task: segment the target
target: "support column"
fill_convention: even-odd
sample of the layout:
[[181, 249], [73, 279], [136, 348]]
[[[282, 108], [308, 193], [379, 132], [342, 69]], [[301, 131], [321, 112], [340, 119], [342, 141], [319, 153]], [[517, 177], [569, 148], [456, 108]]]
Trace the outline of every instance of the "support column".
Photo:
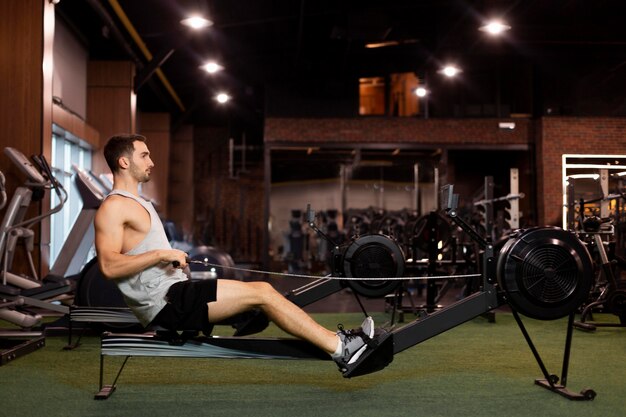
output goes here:
[[[0, 111], [0, 149], [9, 146], [14, 147], [28, 156], [42, 153], [50, 159], [52, 128], [51, 124], [52, 108], [52, 60], [55, 13], [53, 4], [46, 0], [23, 0], [21, 1], [0, 1], [0, 14], [2, 22], [0, 26]], [[0, 168], [6, 176], [8, 195], [12, 195], [16, 187], [24, 181], [23, 177], [2, 152], [0, 152]], [[42, 259], [41, 274], [47, 273], [47, 262], [49, 238], [49, 228], [44, 221], [40, 229], [39, 245], [36, 238], [36, 249], [41, 248]], [[27, 217], [38, 215], [41, 211], [41, 207], [47, 207], [49, 200], [45, 198], [40, 207], [29, 210]], [[15, 266], [24, 263], [16, 259]], [[27, 273], [27, 269], [14, 271]], [[38, 259], [36, 252], [33, 258]]]

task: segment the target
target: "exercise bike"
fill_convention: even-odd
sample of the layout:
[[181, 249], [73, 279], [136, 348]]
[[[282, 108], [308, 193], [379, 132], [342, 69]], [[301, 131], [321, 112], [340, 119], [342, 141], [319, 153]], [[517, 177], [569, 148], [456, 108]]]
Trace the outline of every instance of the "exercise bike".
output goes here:
[[[580, 230], [576, 232], [593, 249], [597, 256], [596, 260], [597, 270], [595, 285], [590, 297], [597, 295], [584, 305], [580, 315], [580, 320], [574, 322], [574, 326], [579, 330], [594, 331], [599, 327], [626, 327], [626, 284], [617, 278], [615, 272], [616, 265], [620, 262], [616, 259], [610, 260], [606, 248], [608, 243], [603, 240], [604, 236], [610, 239], [615, 235], [614, 227], [610, 218], [601, 219], [595, 216], [583, 218], [585, 201], [581, 201], [579, 219]], [[619, 318], [619, 323], [593, 321], [593, 312], [600, 309], [613, 314]]]

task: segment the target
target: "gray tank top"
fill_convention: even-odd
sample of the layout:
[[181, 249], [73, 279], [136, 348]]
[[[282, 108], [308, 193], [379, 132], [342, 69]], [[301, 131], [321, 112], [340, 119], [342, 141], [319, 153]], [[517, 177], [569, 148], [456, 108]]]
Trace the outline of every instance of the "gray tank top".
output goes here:
[[[143, 326], [147, 326], [156, 316], [167, 303], [165, 298], [170, 286], [177, 282], [187, 280], [187, 276], [181, 269], [175, 268], [170, 264], [161, 263], [151, 267], [133, 276], [113, 280], [121, 291], [127, 304]], [[108, 196], [117, 195], [133, 199], [143, 206], [149, 212], [151, 224], [149, 232], [139, 244], [124, 254], [128, 255], [136, 255], [157, 249], [171, 249], [161, 221], [152, 204], [137, 196], [122, 190], [112, 190]]]

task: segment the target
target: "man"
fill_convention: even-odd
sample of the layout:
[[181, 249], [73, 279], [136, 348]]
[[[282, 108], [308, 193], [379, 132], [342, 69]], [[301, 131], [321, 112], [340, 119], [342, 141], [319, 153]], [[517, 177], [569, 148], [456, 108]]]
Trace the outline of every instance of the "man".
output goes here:
[[142, 199], [138, 193], [139, 184], [149, 181], [153, 164], [144, 136], [136, 135], [119, 135], [111, 137], [104, 148], [104, 156], [114, 176], [113, 189], [101, 205], [95, 217], [95, 240], [100, 270], [107, 279], [114, 280], [128, 305], [144, 326], [156, 325], [175, 330], [202, 330], [206, 333], [212, 329], [213, 324], [255, 308], [259, 309], [280, 328], [292, 335], [310, 342], [330, 354], [343, 372], [347, 370], [347, 365], [354, 364], [367, 348], [367, 343], [374, 335], [374, 326], [371, 317], [366, 318], [359, 330], [341, 330], [335, 333], [321, 326], [297, 306], [286, 299], [266, 282], [244, 282], [233, 280], [214, 280], [190, 281], [182, 270], [187, 266], [187, 254], [170, 246], [159, 218], [152, 204]]

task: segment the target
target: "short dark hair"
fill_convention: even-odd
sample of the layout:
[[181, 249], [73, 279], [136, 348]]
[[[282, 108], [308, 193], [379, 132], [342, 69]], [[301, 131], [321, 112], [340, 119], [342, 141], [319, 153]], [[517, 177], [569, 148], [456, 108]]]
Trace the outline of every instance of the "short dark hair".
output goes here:
[[119, 171], [118, 161], [121, 156], [131, 156], [134, 151], [134, 141], [146, 142], [146, 138], [144, 136], [136, 134], [118, 134], [109, 138], [105, 146], [103, 152], [106, 161], [113, 174]]

